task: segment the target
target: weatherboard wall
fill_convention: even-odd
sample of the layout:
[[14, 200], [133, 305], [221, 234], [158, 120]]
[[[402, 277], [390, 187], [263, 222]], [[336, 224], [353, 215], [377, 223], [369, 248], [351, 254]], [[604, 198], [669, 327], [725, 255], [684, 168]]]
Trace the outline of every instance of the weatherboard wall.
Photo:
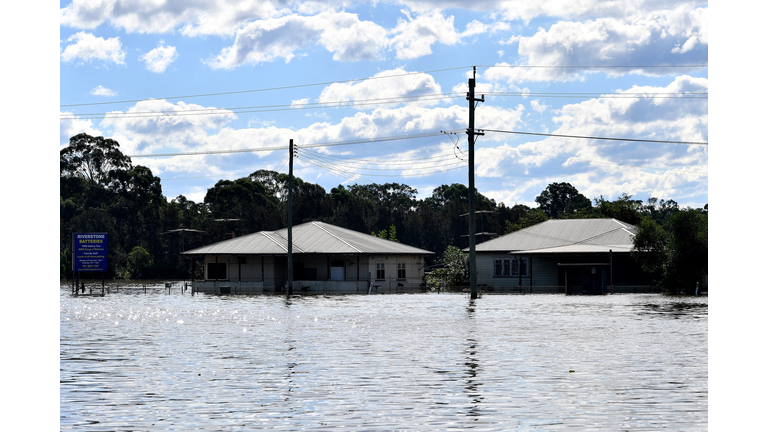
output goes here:
[[487, 254], [478, 253], [476, 257], [477, 267], [477, 283], [488, 287], [501, 289], [523, 287], [534, 287], [536, 292], [558, 292], [557, 261], [555, 258], [547, 257], [521, 257], [528, 262], [528, 273], [521, 278], [519, 276], [499, 277], [495, 276], [495, 260], [513, 260], [518, 258], [516, 256], [501, 252]]

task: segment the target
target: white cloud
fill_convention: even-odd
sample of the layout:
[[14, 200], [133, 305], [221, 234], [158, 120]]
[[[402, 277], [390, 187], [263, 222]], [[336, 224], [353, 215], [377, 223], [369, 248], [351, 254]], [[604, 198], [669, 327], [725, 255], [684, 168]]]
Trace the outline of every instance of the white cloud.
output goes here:
[[90, 92], [90, 94], [98, 96], [104, 96], [109, 97], [117, 95], [117, 92], [99, 85]]
[[285, 13], [285, 2], [277, 0], [228, 0], [200, 1], [176, 0], [153, 1], [110, 0], [73, 0], [70, 4], [60, 10], [60, 24], [83, 29], [93, 29], [106, 22], [129, 33], [170, 33], [178, 30], [186, 36], [211, 35], [232, 35], [241, 26], [250, 20], [275, 17]]
[[176, 47], [170, 46], [164, 46], [164, 42], [161, 40], [158, 47], [140, 56], [139, 59], [145, 62], [147, 70], [157, 73], [163, 73], [166, 69], [178, 56], [176, 49]]
[[492, 27], [476, 20], [474, 20], [467, 24], [465, 31], [461, 33], [460, 37], [467, 37], [489, 32]]
[[[62, 148], [68, 145], [70, 138], [78, 134], [83, 133], [93, 136], [103, 136], [103, 133], [99, 130], [94, 128], [92, 120], [88, 119], [83, 119], [77, 118], [70, 112], [60, 112], [60, 117], [67, 117], [67, 119], [60, 120], [60, 145]], [[69, 117], [75, 117], [74, 119], [69, 119]]]
[[396, 27], [388, 30], [371, 21], [361, 21], [356, 14], [329, 11], [310, 16], [294, 14], [251, 22], [238, 30], [233, 45], [224, 49], [214, 58], [205, 62], [212, 67], [230, 69], [236, 67], [274, 61], [280, 58], [289, 63], [299, 52], [319, 46], [332, 53], [335, 61], [381, 60], [385, 52], [392, 49], [398, 59], [412, 59], [432, 54], [431, 47], [436, 43], [455, 46], [462, 38], [488, 32], [492, 27], [475, 20], [469, 23], [465, 32], [459, 33], [454, 26], [454, 17], [445, 17], [438, 12], [428, 12], [412, 18], [407, 10], [402, 10], [408, 20], [399, 19]]
[[[706, 195], [708, 172], [708, 151], [707, 146], [624, 142], [550, 137], [533, 141], [523, 137], [509, 138], [505, 145], [478, 151], [478, 176], [506, 179], [505, 188], [518, 188], [522, 180], [514, 178], [525, 172], [525, 180], [540, 179], [540, 190], [553, 181], [569, 181], [588, 197], [603, 195], [614, 198], [623, 192], [631, 195], [681, 198]], [[553, 119], [559, 126], [553, 134], [702, 142], [707, 141], [708, 132], [707, 99], [655, 98], [607, 98], [589, 100], [579, 103], [564, 106]], [[640, 93], [705, 92], [708, 87], [708, 79], [679, 76], [666, 87], [633, 87], [621, 93]], [[673, 168], [666, 171], [652, 168]]]
[[504, 0], [476, 0], [469, 2], [462, 0], [400, 0], [400, 3], [407, 5], [409, 9], [419, 12], [441, 10], [446, 10], [454, 8], [492, 12], [492, 16], [502, 18], [506, 20], [521, 20], [527, 23], [536, 17], [543, 16], [571, 19], [581, 19], [599, 17], [609, 17], [620, 18], [640, 13], [644, 13], [661, 8], [672, 8], [683, 5], [689, 6], [695, 4], [689, 0], [583, 0], [578, 1], [560, 0], [536, 1]]
[[411, 59], [421, 57], [432, 53], [431, 46], [435, 43], [439, 42], [446, 45], [454, 45], [460, 41], [461, 36], [454, 27], [454, 16], [446, 18], [438, 12], [426, 12], [413, 19], [405, 9], [403, 12], [409, 20], [398, 19], [398, 25], [390, 32], [396, 35], [390, 40], [398, 59]]
[[[536, 34], [530, 37], [514, 36], [500, 43], [505, 44], [519, 42], [518, 52], [524, 59], [521, 63], [531, 65], [562, 66], [603, 65], [607, 66], [699, 65], [708, 63], [708, 41], [707, 8], [692, 9], [680, 8], [673, 10], [665, 10], [623, 18], [602, 18], [580, 22], [564, 21], [555, 23], [548, 29], [539, 28]], [[546, 68], [518, 68], [491, 69], [486, 74], [486, 78], [511, 82], [565, 80], [580, 79], [579, 73], [599, 69]], [[651, 75], [665, 75], [680, 73], [681, 69], [639, 67], [635, 68], [613, 68], [602, 70], [611, 75], [631, 73], [641, 73]], [[501, 66], [510, 66], [502, 62]]]
[[536, 100], [531, 100], [530, 104], [533, 110], [539, 113], [543, 113], [549, 106], [543, 103], [540, 103], [537, 98]]
[[[147, 153], [162, 148], [171, 148], [180, 151], [187, 150], [204, 141], [209, 131], [224, 127], [228, 122], [237, 117], [231, 111], [182, 102], [174, 104], [165, 100], [148, 100], [139, 102], [125, 112], [114, 111], [101, 121], [101, 126], [111, 128], [116, 136], [125, 137], [124, 142], [120, 141], [125, 147], [124, 153], [129, 154]], [[205, 110], [217, 110], [215, 115], [198, 115], [205, 113]], [[186, 112], [193, 115], [172, 115]], [[164, 114], [152, 115], [159, 112], [168, 112]]]
[[84, 32], [79, 32], [67, 38], [67, 42], [75, 41], [75, 43], [68, 45], [60, 55], [61, 59], [66, 62], [77, 59], [89, 62], [95, 60], [111, 61], [117, 64], [124, 64], [125, 53], [122, 49], [119, 37], [115, 37], [107, 39], [96, 37], [93, 34]]
[[309, 103], [309, 98], [302, 98], [304, 99], [294, 100], [292, 101], [291, 106], [294, 107], [300, 107]]
[[217, 57], [207, 62], [211, 67], [231, 69], [238, 66], [272, 61], [281, 58], [288, 62], [295, 57], [297, 51], [317, 44], [334, 53], [334, 59], [343, 61], [362, 60], [373, 60], [379, 58], [381, 50], [387, 46], [386, 30], [370, 21], [360, 21], [356, 15], [343, 12], [327, 12], [312, 16], [292, 15], [249, 23], [237, 32], [234, 44], [230, 47], [223, 49]]
[[[237, 129], [227, 126], [234, 114], [227, 111], [217, 116], [197, 116], [175, 117], [166, 115], [157, 117], [138, 117], [148, 112], [216, 109], [182, 102], [173, 103], [163, 100], [151, 100], [137, 103], [126, 112], [135, 118], [108, 118], [102, 121], [101, 126], [109, 129], [110, 136], [121, 144], [122, 151], [129, 155], [155, 153], [222, 150], [285, 146], [290, 138], [298, 144], [341, 141], [365, 138], [374, 138], [430, 131], [461, 129], [466, 127], [467, 107], [459, 106], [430, 108], [422, 106], [408, 105], [397, 108], [378, 108], [369, 113], [359, 112], [338, 122], [318, 122], [296, 130], [271, 126]], [[134, 162], [147, 166], [157, 175], [164, 173], [180, 173], [214, 175], [232, 172], [231, 164], [238, 158], [244, 158], [242, 154], [227, 155], [183, 156], [168, 158], [137, 158]], [[442, 136], [419, 140], [396, 141], [365, 146], [366, 157], [382, 157], [386, 160], [398, 160], [405, 175], [421, 175], [425, 170], [423, 165], [406, 165], [401, 162], [411, 155], [416, 158], [416, 149], [428, 148], [433, 151], [453, 153], [449, 138]], [[515, 109], [503, 109], [495, 107], [482, 107], [477, 110], [483, 121], [483, 126], [499, 128], [513, 126], [520, 121], [522, 106]], [[263, 158], [271, 152], [255, 152], [256, 157]]]
[[[364, 109], [369, 108], [369, 105], [365, 105], [365, 101], [373, 99], [386, 98], [392, 99], [397, 98], [405, 98], [422, 95], [441, 93], [441, 86], [437, 84], [432, 76], [427, 74], [410, 74], [401, 68], [379, 72], [370, 79], [352, 83], [334, 83], [324, 89], [318, 100], [322, 103], [329, 103], [353, 101], [359, 101], [362, 105], [357, 108]], [[425, 105], [436, 105], [441, 100], [426, 100], [422, 101], [414, 100], [412, 104]], [[381, 79], [385, 77], [393, 78]]]

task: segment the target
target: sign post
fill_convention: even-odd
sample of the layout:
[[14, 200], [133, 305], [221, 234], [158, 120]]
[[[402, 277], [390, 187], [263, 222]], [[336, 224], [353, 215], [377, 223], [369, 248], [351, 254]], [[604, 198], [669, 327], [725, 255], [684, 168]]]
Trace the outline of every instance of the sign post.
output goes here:
[[79, 283], [79, 272], [85, 271], [92, 272], [102, 272], [102, 293], [103, 291], [103, 274], [107, 271], [108, 241], [108, 233], [73, 233], [73, 272], [77, 275], [75, 291], [77, 294], [77, 283]]

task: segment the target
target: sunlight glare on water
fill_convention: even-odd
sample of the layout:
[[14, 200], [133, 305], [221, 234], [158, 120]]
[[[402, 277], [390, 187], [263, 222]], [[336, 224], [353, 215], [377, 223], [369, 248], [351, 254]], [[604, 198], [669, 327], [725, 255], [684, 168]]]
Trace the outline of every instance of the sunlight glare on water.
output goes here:
[[65, 430], [433, 430], [616, 430], [659, 429], [686, 431], [706, 430], [708, 417], [707, 332], [707, 298], [651, 295], [575, 296], [551, 295], [486, 295], [474, 301], [461, 294], [313, 296], [217, 296], [123, 290], [100, 297], [72, 297], [63, 286], [60, 304], [60, 429]]

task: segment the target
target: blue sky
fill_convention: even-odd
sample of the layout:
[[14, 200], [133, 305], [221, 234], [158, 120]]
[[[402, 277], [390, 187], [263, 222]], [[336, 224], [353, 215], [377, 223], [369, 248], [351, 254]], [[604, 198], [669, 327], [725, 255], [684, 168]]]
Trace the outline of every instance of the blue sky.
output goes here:
[[[430, 0], [306, 2], [298, 1], [137, 2], [80, 0], [60, 3], [60, 149], [78, 132], [115, 138], [125, 154], [136, 155], [223, 151], [286, 147], [290, 138], [301, 148], [294, 174], [329, 190], [339, 184], [398, 182], [417, 188], [422, 199], [442, 184], [467, 183], [467, 80], [477, 65], [477, 95], [487, 95], [476, 111], [477, 129], [708, 143], [708, 67], [680, 67], [708, 64], [708, 3], [664, 1], [476, 1], [466, 10], [467, 2]], [[593, 140], [486, 132], [476, 143], [476, 184], [479, 191], [501, 203], [535, 205], [535, 197], [551, 182], [570, 182], [589, 198], [603, 196], [613, 200], [624, 192], [642, 200], [655, 196], [698, 208], [708, 202], [708, 146]], [[162, 179], [163, 192], [169, 199], [182, 195], [199, 202], [218, 179], [237, 179], [262, 168], [286, 171], [287, 150], [280, 150], [133, 159]], [[363, 144], [312, 146], [323, 143], [342, 143], [363, 139], [374, 140]], [[405, 135], [413, 138], [385, 141], [375, 140]], [[459, 135], [440, 135], [439, 131], [459, 131]]]

